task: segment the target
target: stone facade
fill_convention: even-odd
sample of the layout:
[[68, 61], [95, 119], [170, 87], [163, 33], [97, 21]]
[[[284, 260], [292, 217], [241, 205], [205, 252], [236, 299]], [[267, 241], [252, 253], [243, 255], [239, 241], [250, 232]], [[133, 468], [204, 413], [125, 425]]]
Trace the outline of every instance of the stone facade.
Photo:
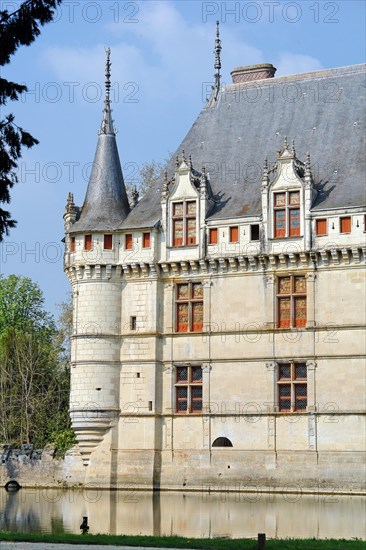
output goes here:
[[[257, 211], [250, 206], [220, 215], [219, 188], [205, 166], [197, 170], [193, 164], [199, 145], [188, 160], [183, 152], [168, 168], [164, 178], [113, 230], [83, 226], [83, 209], [77, 210], [70, 196], [64, 218], [66, 231], [65, 270], [72, 287], [74, 315], [70, 410], [84, 466], [84, 483], [112, 488], [131, 483], [134, 487], [187, 490], [243, 490], [259, 485], [281, 491], [294, 490], [350, 492], [362, 492], [365, 478], [365, 248], [366, 213], [365, 204], [350, 200], [333, 207], [319, 200], [321, 182], [309, 154], [300, 155], [285, 139], [272, 164], [263, 159], [259, 184], [254, 191]], [[212, 118], [220, 107], [209, 105]], [[204, 143], [205, 135], [199, 134], [197, 143]], [[158, 219], [150, 220], [155, 207]], [[319, 124], [328, 125], [327, 115]], [[116, 139], [112, 131], [107, 139]]]

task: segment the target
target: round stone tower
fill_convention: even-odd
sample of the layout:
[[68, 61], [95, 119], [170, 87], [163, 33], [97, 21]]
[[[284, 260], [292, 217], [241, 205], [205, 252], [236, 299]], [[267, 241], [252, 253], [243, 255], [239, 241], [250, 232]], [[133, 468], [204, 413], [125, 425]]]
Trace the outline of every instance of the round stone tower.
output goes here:
[[121, 269], [118, 265], [118, 236], [116, 229], [129, 213], [130, 209], [123, 178], [111, 113], [110, 98], [110, 52], [108, 48], [106, 68], [106, 90], [105, 107], [92, 169], [84, 202], [81, 208], [75, 207], [72, 193], [68, 197], [65, 214], [65, 271], [72, 286], [73, 302], [73, 333], [72, 340], [70, 414], [85, 466], [89, 463], [90, 454], [119, 417], [120, 353], [121, 294], [122, 290]]

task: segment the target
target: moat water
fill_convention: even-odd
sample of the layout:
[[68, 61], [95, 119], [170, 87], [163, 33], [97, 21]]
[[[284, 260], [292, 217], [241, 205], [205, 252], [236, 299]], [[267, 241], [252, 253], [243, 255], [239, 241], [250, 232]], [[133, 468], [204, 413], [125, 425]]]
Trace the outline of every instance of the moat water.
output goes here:
[[7, 530], [27, 532], [57, 532], [80, 533], [80, 526], [83, 516], [87, 516], [91, 533], [159, 535], [178, 535], [188, 537], [208, 537], [253, 538], [261, 531], [271, 538], [299, 537], [304, 538], [357, 538], [366, 540], [366, 499], [356, 496], [247, 493], [155, 493], [130, 490], [120, 491], [37, 489], [22, 489], [16, 493], [10, 493], [0, 490], [0, 530]]

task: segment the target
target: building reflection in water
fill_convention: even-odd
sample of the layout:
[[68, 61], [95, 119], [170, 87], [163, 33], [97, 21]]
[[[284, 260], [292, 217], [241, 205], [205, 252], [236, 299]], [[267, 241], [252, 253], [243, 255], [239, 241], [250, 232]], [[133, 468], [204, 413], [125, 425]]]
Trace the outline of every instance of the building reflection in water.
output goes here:
[[202, 493], [138, 492], [132, 488], [122, 491], [88, 490], [22, 489], [17, 493], [0, 492], [0, 530], [28, 531], [80, 532], [79, 526], [84, 515], [88, 516], [91, 533], [162, 535], [178, 535], [188, 537], [208, 537], [255, 538], [258, 532], [264, 532], [271, 538], [299, 537], [304, 538], [355, 538], [366, 539], [365, 514], [365, 499], [361, 497], [332, 495], [283, 495], [243, 493]]

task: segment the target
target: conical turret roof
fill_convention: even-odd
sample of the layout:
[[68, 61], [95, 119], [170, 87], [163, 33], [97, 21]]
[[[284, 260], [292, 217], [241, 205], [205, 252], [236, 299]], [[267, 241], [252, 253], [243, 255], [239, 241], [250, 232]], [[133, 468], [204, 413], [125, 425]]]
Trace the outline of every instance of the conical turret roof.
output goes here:
[[109, 231], [118, 228], [130, 211], [116, 140], [111, 113], [110, 100], [110, 52], [108, 48], [107, 52], [106, 75], [106, 93], [105, 106], [95, 154], [84, 203], [78, 220], [71, 228], [71, 232], [90, 231]]

